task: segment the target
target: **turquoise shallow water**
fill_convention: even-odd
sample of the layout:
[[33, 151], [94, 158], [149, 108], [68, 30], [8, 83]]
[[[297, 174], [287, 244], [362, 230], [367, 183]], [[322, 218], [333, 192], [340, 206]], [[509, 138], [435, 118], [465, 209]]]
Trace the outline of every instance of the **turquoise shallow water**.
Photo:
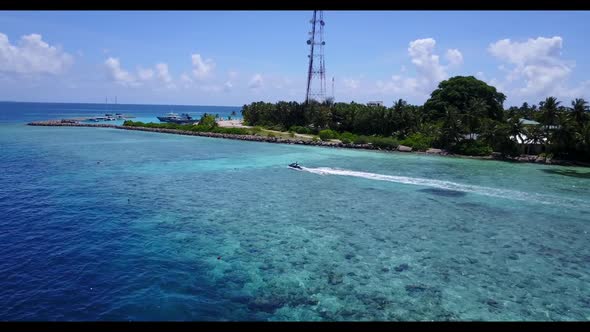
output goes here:
[[[409, 154], [375, 152], [273, 144], [108, 129], [31, 127], [16, 122], [0, 124], [1, 171], [0, 176], [0, 275], [0, 320], [590, 320], [590, 181], [587, 169], [449, 158]], [[285, 166], [296, 160], [305, 167], [303, 171], [290, 170]], [[577, 176], [564, 176], [555, 170], [573, 170]]]

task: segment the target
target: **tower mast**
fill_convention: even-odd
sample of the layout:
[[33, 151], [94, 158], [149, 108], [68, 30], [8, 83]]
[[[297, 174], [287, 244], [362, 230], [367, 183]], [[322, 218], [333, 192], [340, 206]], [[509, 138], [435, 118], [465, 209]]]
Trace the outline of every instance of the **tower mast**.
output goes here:
[[325, 23], [323, 19], [323, 11], [314, 10], [311, 22], [312, 28], [309, 34], [311, 38], [306, 41], [310, 48], [307, 83], [306, 96], [306, 104], [311, 100], [315, 100], [319, 102], [325, 101], [326, 86], [325, 77], [324, 47], [325, 43], [323, 35], [324, 27]]

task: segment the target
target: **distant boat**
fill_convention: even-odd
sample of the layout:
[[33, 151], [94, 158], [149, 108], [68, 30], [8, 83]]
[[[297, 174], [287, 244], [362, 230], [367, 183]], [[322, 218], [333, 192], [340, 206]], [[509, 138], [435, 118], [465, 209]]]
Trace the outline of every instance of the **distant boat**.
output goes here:
[[296, 162], [294, 163], [292, 163], [288, 165], [289, 167], [293, 169], [297, 169], [301, 170], [303, 168]]
[[188, 123], [192, 123], [196, 121], [189, 114], [185, 113], [178, 115], [175, 113], [171, 112], [166, 116], [159, 116], [157, 117], [159, 121], [169, 123], [175, 123], [179, 124]]

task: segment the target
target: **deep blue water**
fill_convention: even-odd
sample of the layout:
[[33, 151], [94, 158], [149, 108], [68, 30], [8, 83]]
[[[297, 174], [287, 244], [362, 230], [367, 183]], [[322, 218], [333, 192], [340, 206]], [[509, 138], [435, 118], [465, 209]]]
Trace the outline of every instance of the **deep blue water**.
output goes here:
[[[68, 103], [33, 103], [11, 102], [0, 102], [0, 123], [6, 123], [10, 122], [15, 123], [68, 118], [93, 117], [103, 116], [107, 113], [113, 114], [117, 113], [133, 116], [130, 120], [148, 122], [159, 122], [156, 116], [163, 116], [171, 112], [179, 114], [183, 113], [187, 113], [197, 120], [205, 113], [217, 115], [223, 118], [230, 116], [233, 118], [241, 118], [241, 107], [225, 106], [198, 106], [176, 105], [144, 105], [122, 104], [90, 104]], [[123, 120], [102, 122], [100, 123], [122, 124]], [[231, 114], [235, 111], [235, 115]]]
[[[590, 169], [404, 154], [285, 145], [96, 128], [30, 127], [24, 124], [33, 120], [102, 114], [101, 105], [0, 103], [0, 320], [558, 320], [590, 320]], [[124, 113], [147, 119], [171, 111], [183, 113], [179, 107], [120, 105]], [[187, 107], [187, 111], [226, 115], [237, 108]], [[296, 160], [306, 169], [294, 172], [285, 165]]]

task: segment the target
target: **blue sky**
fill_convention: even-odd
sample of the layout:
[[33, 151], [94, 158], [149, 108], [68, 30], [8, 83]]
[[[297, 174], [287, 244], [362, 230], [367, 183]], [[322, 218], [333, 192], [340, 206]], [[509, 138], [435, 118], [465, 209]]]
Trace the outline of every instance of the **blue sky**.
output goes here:
[[[240, 105], [254, 101], [304, 100], [308, 47], [305, 43], [310, 26], [311, 11], [87, 11], [83, 12], [69, 11], [11, 12], [0, 12], [0, 100], [78, 102], [104, 102], [106, 96], [112, 101], [116, 95], [120, 103], [191, 104], [204, 105]], [[509, 97], [505, 106], [533, 103], [553, 94], [568, 104], [575, 96], [590, 99], [590, 65], [586, 59], [590, 49], [587, 24], [590, 12], [524, 11], [325, 11], [326, 68], [328, 79], [335, 78], [335, 100], [363, 102], [381, 99], [387, 105], [400, 98], [422, 104], [440, 81], [455, 75], [473, 75], [495, 86]]]

